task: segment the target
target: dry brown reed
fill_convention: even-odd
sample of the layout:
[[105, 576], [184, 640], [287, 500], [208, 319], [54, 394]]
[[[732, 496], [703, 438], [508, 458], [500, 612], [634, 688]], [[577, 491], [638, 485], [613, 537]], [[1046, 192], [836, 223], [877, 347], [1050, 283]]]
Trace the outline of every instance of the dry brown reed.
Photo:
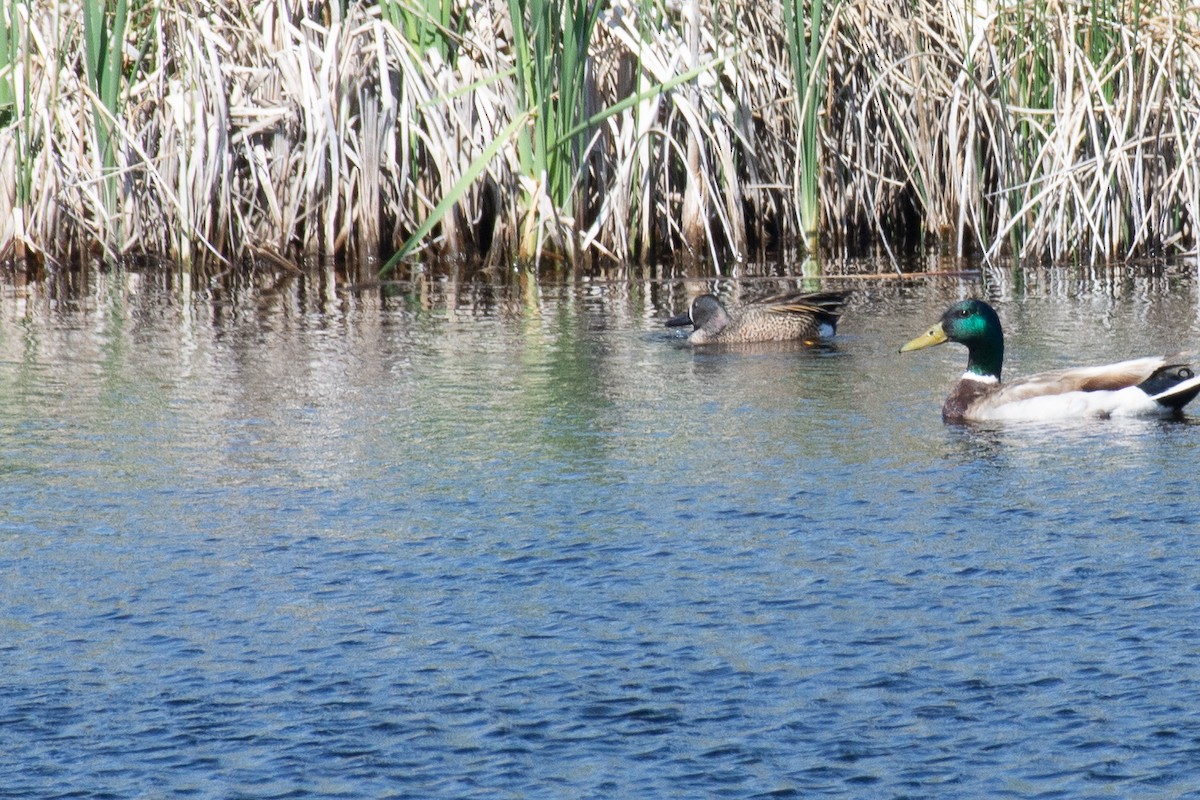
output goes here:
[[[61, 264], [96, 255], [153, 254], [181, 262], [330, 257], [357, 264], [385, 262], [442, 205], [450, 210], [413, 246], [417, 258], [472, 258], [509, 266], [532, 239], [538, 263], [644, 260], [686, 251], [726, 264], [804, 242], [797, 171], [800, 124], [782, 7], [721, 0], [615, 0], [602, 6], [587, 51], [584, 147], [572, 154], [550, 142], [550, 156], [565, 158], [576, 176], [569, 199], [558, 198], [519, 153], [521, 130], [550, 108], [523, 108], [515, 86], [514, 21], [505, 2], [451, 4], [452, 31], [427, 24], [421, 41], [409, 41], [375, 4], [237, 0], [214, 5], [188, 0], [155, 0], [137, 7], [124, 40], [122, 101], [114, 114], [100, 104], [83, 67], [81, 0], [21, 0], [0, 4], [14, 50], [0, 72], [10, 103], [0, 113], [0, 249], [10, 255], [29, 250]], [[1111, 3], [1077, 0], [952, 4], [928, 0], [825, 0], [824, 25], [805, 30], [823, 49], [825, 76], [820, 85], [817, 194], [821, 246], [896, 250], [921, 244], [994, 257], [1100, 260], [1193, 252], [1200, 196], [1200, 10], [1178, 2]], [[106, 170], [95, 127], [107, 119], [115, 133], [115, 166]], [[427, 13], [424, 1], [398, 4], [408, 14]], [[444, 46], [429, 47], [430, 29]], [[796, 2], [802, 21], [810, 3]]]

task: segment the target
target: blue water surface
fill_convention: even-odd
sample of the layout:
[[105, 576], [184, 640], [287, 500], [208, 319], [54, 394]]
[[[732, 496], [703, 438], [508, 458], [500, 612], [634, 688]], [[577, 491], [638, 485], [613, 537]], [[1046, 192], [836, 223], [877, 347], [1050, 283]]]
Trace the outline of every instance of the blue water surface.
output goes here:
[[986, 288], [971, 280], [859, 286], [838, 337], [823, 347], [694, 352], [661, 326], [676, 298], [628, 287], [548, 286], [511, 307], [451, 299], [426, 306], [346, 295], [337, 305], [189, 300], [115, 273], [83, 303], [62, 305], [9, 288], [0, 308], [0, 797], [407, 798], [1200, 797], [1200, 547], [1197, 508], [1198, 419], [980, 428], [944, 426], [939, 402], [966, 362], [953, 346], [899, 357], [895, 350], [959, 297], [989, 291], [1009, 329], [1012, 373], [1182, 349], [1199, 340], [1195, 282], [1186, 274], [1172, 281], [1035, 282]]

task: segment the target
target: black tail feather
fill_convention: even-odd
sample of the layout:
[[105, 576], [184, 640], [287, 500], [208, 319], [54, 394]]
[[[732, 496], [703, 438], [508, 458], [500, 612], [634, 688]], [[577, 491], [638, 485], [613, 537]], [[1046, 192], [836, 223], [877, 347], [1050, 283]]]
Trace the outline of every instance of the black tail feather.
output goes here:
[[1168, 365], [1160, 368], [1138, 386], [1143, 391], [1161, 405], [1180, 411], [1200, 393], [1200, 380], [1189, 367], [1181, 365]]

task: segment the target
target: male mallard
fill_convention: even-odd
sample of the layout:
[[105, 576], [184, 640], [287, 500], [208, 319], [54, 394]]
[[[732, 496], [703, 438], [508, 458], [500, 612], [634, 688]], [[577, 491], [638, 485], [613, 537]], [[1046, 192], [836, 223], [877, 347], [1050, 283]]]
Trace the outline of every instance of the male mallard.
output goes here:
[[692, 345], [730, 343], [777, 342], [813, 339], [834, 334], [842, 307], [848, 298], [848, 292], [827, 291], [812, 293], [793, 293], [774, 296], [728, 311], [713, 294], [700, 295], [694, 299], [688, 312], [671, 318], [665, 324], [670, 327], [693, 325], [693, 330], [688, 339]]
[[953, 340], [968, 347], [968, 367], [942, 407], [944, 421], [1037, 420], [1089, 417], [1138, 416], [1165, 416], [1177, 413], [1200, 392], [1200, 379], [1185, 365], [1168, 357], [1147, 357], [1104, 366], [1076, 368], [1040, 373], [1002, 384], [1000, 378], [1004, 352], [1004, 339], [1000, 321], [992, 306], [976, 299], [953, 304], [926, 333], [906, 343], [899, 352], [908, 352]]

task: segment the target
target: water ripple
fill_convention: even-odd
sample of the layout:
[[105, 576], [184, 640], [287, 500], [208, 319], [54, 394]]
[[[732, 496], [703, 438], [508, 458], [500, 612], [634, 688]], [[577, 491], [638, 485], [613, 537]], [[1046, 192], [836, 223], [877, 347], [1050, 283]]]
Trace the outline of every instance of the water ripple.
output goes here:
[[[1179, 797], [1193, 791], [1200, 736], [1193, 689], [1200, 662], [1200, 575], [1190, 516], [1200, 425], [1109, 426], [1036, 433], [945, 429], [936, 415], [937, 360], [898, 367], [889, 339], [927, 324], [923, 307], [901, 304], [895, 320], [867, 317], [834, 359], [794, 353], [701, 356], [613, 326], [579, 337], [570, 313], [531, 330], [519, 326], [376, 330], [371, 342], [286, 327], [273, 345], [226, 332], [198, 342], [185, 378], [173, 363], [50, 364], [27, 379], [45, 384], [5, 405], [0, 560], [7, 586], [0, 612], [0, 797], [382, 797], [411, 798], [708, 797]], [[276, 380], [299, 363], [313, 368], [290, 396]], [[858, 383], [865, 375], [886, 381], [899, 397], [878, 398]], [[104, 379], [121, 384], [120, 402], [100, 403]]]

